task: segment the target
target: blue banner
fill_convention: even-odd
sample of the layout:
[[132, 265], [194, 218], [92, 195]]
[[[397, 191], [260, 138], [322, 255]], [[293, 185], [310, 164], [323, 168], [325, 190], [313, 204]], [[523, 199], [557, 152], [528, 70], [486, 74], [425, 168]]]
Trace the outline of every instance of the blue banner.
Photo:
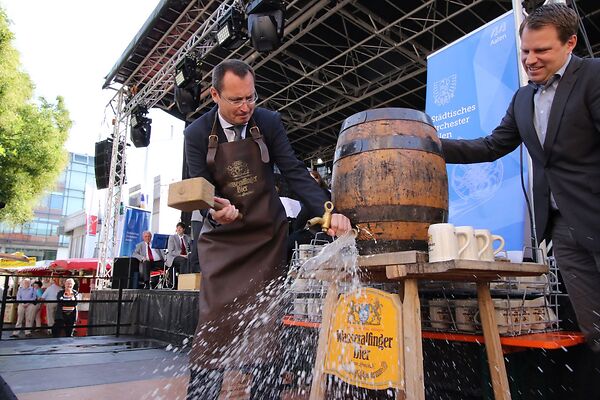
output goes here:
[[149, 230], [150, 224], [150, 211], [136, 208], [125, 207], [125, 212], [123, 218], [121, 241], [119, 256], [129, 257], [135, 249], [135, 246], [143, 240], [142, 235], [144, 231]]
[[[428, 57], [426, 111], [431, 116], [440, 138], [457, 139], [471, 139], [488, 135], [500, 122], [505, 113], [514, 93], [519, 87], [517, 54], [513, 13], [510, 11], [473, 32]], [[512, 153], [492, 163], [447, 165], [449, 185], [449, 222], [455, 225], [470, 225], [476, 228], [484, 228], [504, 237], [506, 241], [505, 250], [522, 250], [524, 242], [525, 202], [520, 183], [521, 171], [518, 149]], [[524, 167], [525, 182], [527, 182], [527, 174]]]

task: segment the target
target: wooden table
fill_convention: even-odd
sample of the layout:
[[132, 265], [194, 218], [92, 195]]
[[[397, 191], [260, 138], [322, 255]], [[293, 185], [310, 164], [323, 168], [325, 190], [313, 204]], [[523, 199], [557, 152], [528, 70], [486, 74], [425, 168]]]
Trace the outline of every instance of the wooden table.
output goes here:
[[[532, 263], [491, 262], [466, 260], [456, 260], [431, 263], [425, 262], [415, 254], [414, 262], [387, 264], [386, 269], [387, 278], [404, 282], [404, 297], [403, 302], [405, 347], [414, 348], [413, 352], [405, 351], [405, 365], [415, 366], [414, 371], [406, 371], [406, 390], [407, 398], [424, 400], [423, 368], [423, 361], [421, 339], [420, 301], [418, 295], [418, 280], [431, 280], [476, 282], [478, 303], [490, 373], [495, 399], [502, 400], [511, 398], [494, 306], [490, 293], [490, 281], [497, 280], [504, 277], [538, 276], [548, 272], [548, 266]], [[365, 263], [372, 264], [378, 257], [370, 257]], [[396, 253], [410, 258], [409, 253]]]
[[[490, 281], [506, 277], [538, 276], [548, 272], [548, 266], [532, 263], [488, 262], [484, 261], [456, 260], [431, 263], [427, 262], [427, 254], [422, 252], [408, 251], [406, 252], [390, 253], [359, 257], [358, 263], [366, 278], [370, 276], [377, 281], [382, 281], [381, 276], [384, 270], [387, 280], [401, 283], [399, 290], [403, 313], [401, 331], [403, 335], [403, 360], [404, 367], [405, 392], [397, 391], [397, 399], [425, 400], [420, 303], [418, 293], [418, 280], [454, 281], [475, 282], [477, 287], [478, 306], [482, 325], [491, 379], [496, 400], [506, 400], [511, 398], [510, 392], [493, 302], [490, 293]], [[339, 294], [337, 282], [348, 277], [332, 269], [324, 269], [315, 274], [315, 278], [331, 282], [324, 304], [323, 315], [311, 390], [310, 400], [321, 400], [325, 398], [325, 378], [322, 370], [327, 349], [327, 337], [336, 302]]]

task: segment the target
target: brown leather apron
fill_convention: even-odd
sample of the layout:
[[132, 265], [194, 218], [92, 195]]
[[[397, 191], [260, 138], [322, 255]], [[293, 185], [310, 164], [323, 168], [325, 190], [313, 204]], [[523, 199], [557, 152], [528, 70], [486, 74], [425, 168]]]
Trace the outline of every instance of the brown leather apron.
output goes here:
[[271, 301], [263, 291], [269, 283], [281, 281], [284, 271], [286, 252], [287, 231], [285, 211], [275, 190], [274, 178], [267, 148], [261, 135], [253, 120], [248, 124], [246, 139], [233, 142], [217, 143], [218, 118], [215, 114], [207, 156], [207, 164], [213, 176], [217, 192], [237, 207], [243, 215], [243, 219], [202, 231], [198, 247], [202, 276], [199, 304], [199, 320], [190, 358], [193, 364], [206, 368], [220, 368], [225, 366], [262, 363], [260, 356], [271, 357], [277, 347], [280, 316], [276, 309], [268, 309]]

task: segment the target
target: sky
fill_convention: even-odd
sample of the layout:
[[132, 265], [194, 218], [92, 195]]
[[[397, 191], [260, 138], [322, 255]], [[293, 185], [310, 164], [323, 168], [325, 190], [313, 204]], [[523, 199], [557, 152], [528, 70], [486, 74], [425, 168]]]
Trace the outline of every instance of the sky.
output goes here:
[[[28, 73], [35, 86], [35, 97], [41, 96], [54, 103], [57, 96], [63, 96], [73, 123], [66, 146], [67, 151], [94, 155], [94, 142], [107, 138], [113, 130], [109, 124], [113, 116], [112, 109], [105, 107], [116, 92], [102, 89], [105, 78], [159, 2], [158, 0], [105, 0], [96, 2], [76, 0], [0, 0], [0, 4], [10, 19], [10, 29], [15, 36], [13, 46], [19, 51], [22, 68]], [[146, 184], [155, 175], [165, 171], [165, 165], [173, 165], [171, 173], [180, 175], [182, 155], [182, 134], [184, 123], [159, 110], [152, 109], [149, 116], [153, 119], [151, 143], [148, 149], [129, 147], [127, 152], [128, 182]], [[137, 165], [143, 165], [147, 168], [130, 168]]]

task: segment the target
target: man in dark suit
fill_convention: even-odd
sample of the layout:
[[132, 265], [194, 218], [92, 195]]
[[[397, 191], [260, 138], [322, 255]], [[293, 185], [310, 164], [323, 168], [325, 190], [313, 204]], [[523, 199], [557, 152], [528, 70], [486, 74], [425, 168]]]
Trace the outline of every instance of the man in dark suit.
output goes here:
[[[279, 399], [280, 381], [276, 360], [280, 319], [269, 306], [271, 297], [276, 295], [272, 285], [285, 275], [287, 228], [286, 214], [276, 192], [273, 169], [275, 163], [292, 188], [315, 216], [322, 215], [327, 198], [309, 174], [304, 164], [296, 158], [289, 142], [279, 114], [255, 106], [258, 97], [254, 85], [254, 70], [241, 60], [225, 60], [214, 68], [210, 92], [216, 106], [185, 129], [185, 146], [187, 165], [191, 177], [203, 177], [215, 185], [216, 193], [222, 196], [214, 199], [224, 208], [208, 211], [198, 245], [198, 253], [202, 270], [202, 284], [199, 303], [200, 315], [190, 359], [192, 367], [188, 399], [218, 399], [224, 369], [237, 371], [252, 381], [251, 398], [264, 400]], [[349, 220], [341, 214], [333, 214], [330, 235], [350, 230]]]
[[131, 256], [135, 258], [139, 261], [140, 286], [145, 289], [150, 289], [150, 272], [154, 270], [162, 270], [164, 263], [164, 255], [162, 249], [154, 249], [151, 247], [152, 235], [151, 231], [144, 231], [142, 237], [143, 237], [143, 241], [137, 244]]
[[492, 161], [511, 152], [522, 142], [527, 147], [533, 163], [533, 190], [535, 221], [539, 239], [552, 239], [554, 254], [575, 311], [579, 325], [589, 345], [596, 353], [600, 353], [600, 60], [579, 58], [571, 53], [577, 42], [578, 19], [576, 13], [564, 4], [550, 4], [539, 7], [526, 18], [520, 27], [521, 47], [521, 60], [530, 80], [530, 84], [519, 89], [515, 94], [501, 123], [488, 137], [472, 140], [442, 140], [443, 152], [448, 163], [470, 163]]

